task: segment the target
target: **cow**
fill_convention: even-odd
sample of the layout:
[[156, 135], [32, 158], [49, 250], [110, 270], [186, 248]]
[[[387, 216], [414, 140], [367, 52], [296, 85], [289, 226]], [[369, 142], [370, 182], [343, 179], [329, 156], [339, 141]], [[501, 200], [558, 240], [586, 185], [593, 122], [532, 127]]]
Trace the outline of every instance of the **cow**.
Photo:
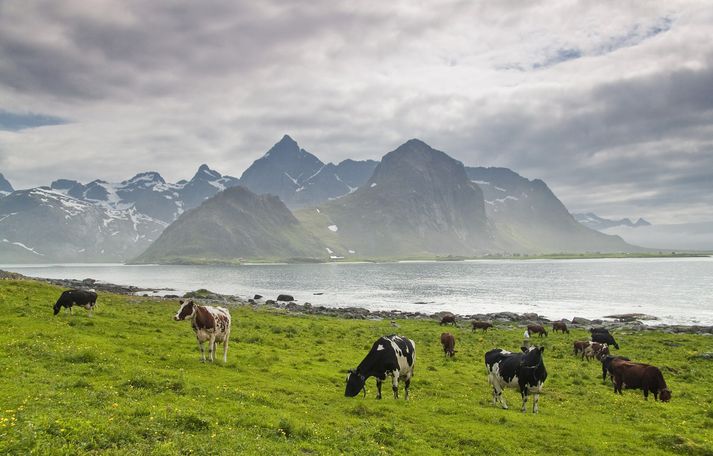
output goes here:
[[563, 333], [565, 333], [569, 334], [569, 330], [565, 322], [553, 322], [552, 327], [553, 333], [560, 331]]
[[452, 324], [453, 326], [457, 326], [456, 321], [456, 316], [451, 314], [447, 314], [442, 316], [440, 323], [440, 325]]
[[584, 357], [584, 352], [591, 342], [589, 341], [577, 341], [573, 342], [573, 352], [575, 356], [579, 354], [583, 355], [582, 356], [582, 360]]
[[77, 289], [63, 291], [53, 307], [55, 317], [59, 313], [62, 307], [68, 308], [71, 316], [72, 312], [72, 307], [75, 305], [81, 306], [87, 309], [90, 317], [97, 301], [97, 294], [94, 289], [87, 290]]
[[474, 321], [471, 323], [472, 327], [472, 331], [474, 331], [477, 329], [482, 329], [485, 333], [489, 328], [493, 328], [493, 324], [489, 322], [481, 321]]
[[223, 307], [219, 307], [196, 305], [192, 300], [184, 303], [183, 300], [179, 301], [180, 307], [174, 318], [175, 321], [182, 321], [186, 319], [190, 319], [199, 347], [201, 355], [201, 362], [206, 362], [203, 343], [209, 341], [209, 359], [212, 363], [215, 359], [216, 343], [223, 342], [223, 362], [227, 362], [228, 343], [231, 329], [231, 317], [229, 311]]
[[619, 360], [630, 361], [630, 359], [624, 356], [620, 356], [604, 355], [600, 360], [602, 364], [602, 381], [606, 382], [607, 373], [609, 373], [611, 381], [614, 379], [611, 364], [613, 360]]
[[450, 333], [442, 333], [440, 339], [442, 345], [444, 350], [445, 356], [453, 357], [456, 351], [454, 350], [455, 344], [455, 337]]
[[591, 337], [592, 342], [604, 343], [610, 346], [614, 346], [617, 350], [620, 348], [618, 344], [610, 333], [608, 332], [592, 332]]
[[609, 334], [609, 330], [607, 328], [603, 327], [592, 327], [588, 330], [591, 334], [598, 333], [604, 333]]
[[398, 400], [398, 385], [399, 379], [404, 379], [405, 400], [408, 400], [410, 383], [413, 372], [415, 360], [415, 345], [414, 341], [400, 335], [387, 335], [376, 340], [367, 355], [357, 367], [349, 370], [346, 379], [345, 397], [353, 397], [363, 390], [366, 396], [365, 381], [372, 376], [376, 378], [377, 392], [376, 399], [381, 399], [381, 387], [387, 376], [391, 376], [394, 398]]
[[645, 399], [648, 400], [649, 391], [653, 393], [655, 400], [658, 400], [660, 396], [662, 402], [668, 402], [671, 398], [671, 392], [668, 387], [659, 368], [651, 365], [621, 360], [612, 360], [610, 364], [614, 379], [614, 391], [622, 395], [622, 388], [633, 389], [642, 389]]
[[605, 356], [610, 354], [608, 346], [609, 345], [596, 342], [590, 342], [583, 352], [582, 356], [587, 358], [588, 362], [593, 358], [600, 360]]
[[542, 325], [537, 324], [527, 325], [527, 331], [529, 336], [530, 336], [534, 333], [539, 335], [539, 337], [545, 336], [549, 336], [546, 330]]
[[508, 408], [502, 393], [505, 387], [519, 388], [522, 398], [522, 412], [526, 412], [526, 405], [528, 394], [532, 391], [534, 396], [533, 407], [533, 413], [538, 413], [539, 394], [542, 390], [543, 384], [547, 377], [547, 373], [542, 356], [545, 347], [531, 346], [533, 347], [521, 347], [521, 353], [513, 353], [497, 348], [485, 353], [485, 362], [488, 375], [488, 380], [493, 389], [493, 406], [499, 400], [503, 409]]

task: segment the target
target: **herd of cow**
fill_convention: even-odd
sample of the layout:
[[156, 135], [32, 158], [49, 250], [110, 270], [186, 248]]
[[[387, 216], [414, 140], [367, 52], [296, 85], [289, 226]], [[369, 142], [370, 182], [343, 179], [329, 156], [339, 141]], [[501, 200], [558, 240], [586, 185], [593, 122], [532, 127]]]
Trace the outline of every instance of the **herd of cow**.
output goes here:
[[[528, 325], [524, 335], [526, 340], [520, 352], [514, 353], [498, 348], [488, 351], [485, 355], [485, 364], [489, 382], [492, 388], [494, 406], [499, 401], [503, 408], [508, 408], [502, 393], [505, 387], [519, 389], [522, 399], [522, 412], [526, 411], [528, 396], [533, 393], [533, 412], [537, 413], [540, 393], [547, 376], [543, 358], [544, 347], [528, 345], [529, 338], [535, 334], [545, 338], [549, 334], [542, 325]], [[573, 342], [574, 354], [590, 360], [595, 358], [602, 363], [602, 380], [606, 381], [607, 373], [614, 384], [614, 391], [622, 394], [622, 388], [642, 389], [646, 400], [651, 392], [656, 400], [669, 401], [672, 395], [659, 368], [646, 364], [633, 362], [627, 357], [610, 355], [609, 346], [620, 347], [606, 328], [591, 328], [591, 340]], [[398, 399], [398, 382], [404, 380], [405, 399], [409, 398], [409, 389], [415, 361], [416, 350], [414, 341], [400, 335], [390, 335], [378, 338], [362, 361], [355, 369], [350, 369], [347, 374], [345, 396], [353, 397], [363, 391], [366, 396], [365, 382], [370, 377], [376, 377], [377, 398], [381, 399], [382, 383], [391, 376], [394, 397]], [[208, 342], [209, 360], [214, 362], [217, 342], [223, 343], [223, 361], [227, 363], [227, 355], [231, 326], [231, 317], [227, 308], [198, 305], [191, 301], [179, 301], [180, 308], [174, 317], [175, 321], [190, 320], [198, 343], [202, 362], [206, 361], [203, 343]], [[71, 315], [73, 305], [84, 307], [91, 313], [96, 305], [97, 295], [95, 291], [74, 289], [63, 292], [54, 306], [54, 315], [58, 314], [62, 307], [68, 308]], [[455, 335], [443, 332], [440, 339], [445, 356], [455, 356]], [[472, 330], [480, 329], [484, 332], [493, 327], [490, 322], [473, 321]], [[570, 333], [564, 322], [553, 322], [553, 332]], [[457, 324], [454, 315], [444, 315], [440, 324]]]

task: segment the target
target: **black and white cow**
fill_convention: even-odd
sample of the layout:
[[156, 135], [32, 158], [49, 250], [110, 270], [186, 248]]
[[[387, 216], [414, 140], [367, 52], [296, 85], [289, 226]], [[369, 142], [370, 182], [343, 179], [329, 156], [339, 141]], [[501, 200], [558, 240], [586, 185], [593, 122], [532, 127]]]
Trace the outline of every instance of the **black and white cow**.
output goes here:
[[192, 327], [195, 333], [201, 354], [201, 361], [205, 363], [205, 357], [203, 343], [209, 340], [209, 361], [214, 361], [217, 342], [223, 342], [223, 347], [224, 363], [227, 362], [228, 341], [231, 329], [231, 317], [229, 311], [222, 307], [205, 306], [197, 305], [192, 301], [185, 302], [179, 301], [181, 306], [173, 320], [180, 321], [187, 319], [191, 320]]
[[71, 316], [72, 312], [72, 307], [75, 305], [85, 307], [89, 312], [89, 316], [91, 316], [93, 308], [95, 307], [97, 298], [97, 293], [92, 289], [89, 290], [75, 289], [63, 291], [53, 308], [55, 317], [59, 313], [62, 307], [68, 308]]
[[387, 376], [391, 376], [394, 398], [398, 399], [398, 385], [399, 379], [404, 379], [405, 399], [408, 400], [410, 383], [413, 372], [415, 357], [415, 342], [400, 335], [390, 335], [379, 338], [373, 345], [370, 351], [356, 369], [350, 369], [346, 379], [345, 397], [353, 397], [363, 390], [366, 395], [365, 385], [366, 379], [372, 376], [376, 378], [377, 392], [377, 399], [381, 399], [381, 387]]
[[542, 356], [545, 347], [531, 346], [533, 347], [521, 347], [522, 353], [513, 353], [500, 349], [493, 349], [485, 354], [485, 361], [489, 382], [493, 389], [493, 406], [498, 399], [504, 409], [508, 408], [502, 393], [505, 387], [516, 388], [520, 390], [522, 398], [522, 412], [526, 412], [527, 395], [533, 391], [534, 398], [533, 413], [538, 413], [539, 394], [542, 390], [542, 386], [547, 377], [547, 372], [545, 368]]

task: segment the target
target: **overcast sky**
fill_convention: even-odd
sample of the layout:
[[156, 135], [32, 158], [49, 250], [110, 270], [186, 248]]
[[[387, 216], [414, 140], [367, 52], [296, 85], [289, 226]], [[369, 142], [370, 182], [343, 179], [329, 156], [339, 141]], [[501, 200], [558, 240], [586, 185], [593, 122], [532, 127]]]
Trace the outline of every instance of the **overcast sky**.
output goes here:
[[294, 3], [279, 1], [59, 1], [0, 0], [0, 172], [17, 188], [44, 185], [57, 178], [120, 181], [146, 170], [159, 171], [169, 182], [190, 177], [202, 162], [222, 173], [237, 176], [286, 133], [324, 161], [378, 158], [414, 136], [472, 166], [506, 166], [526, 177], [543, 179], [572, 211], [594, 211], [604, 217], [644, 217], [655, 223], [713, 220], [713, 9], [708, 1], [535, 1], [378, 1], [338, 2], [323, 0]]

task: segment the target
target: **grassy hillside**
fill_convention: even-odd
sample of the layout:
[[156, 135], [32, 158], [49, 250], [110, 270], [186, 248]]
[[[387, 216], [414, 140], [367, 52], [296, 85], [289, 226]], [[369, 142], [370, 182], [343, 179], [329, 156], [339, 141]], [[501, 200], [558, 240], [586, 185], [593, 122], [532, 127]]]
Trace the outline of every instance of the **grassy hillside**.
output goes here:
[[233, 338], [227, 364], [201, 364], [189, 322], [172, 322], [178, 303], [102, 294], [94, 318], [81, 309], [52, 318], [51, 307], [60, 289], [30, 281], [0, 281], [0, 320], [5, 324], [0, 336], [0, 454], [340, 454], [376, 455], [381, 454], [713, 454], [713, 360], [688, 359], [699, 352], [713, 351], [713, 341], [709, 336], [653, 334], [617, 334], [622, 354], [661, 366], [674, 397], [670, 403], [645, 402], [640, 391], [626, 391], [622, 397], [613, 394], [611, 385], [601, 383], [599, 364], [582, 362], [570, 354], [571, 341], [585, 337], [584, 330], [543, 339], [548, 376], [538, 415], [519, 413], [519, 395], [513, 391], [505, 392], [511, 410], [493, 407], [483, 364], [483, 353], [492, 347], [518, 348], [522, 330], [516, 327], [483, 334], [455, 327], [457, 358], [445, 360], [437, 338], [443, 330], [435, 321], [400, 321], [398, 332], [416, 341], [417, 357], [410, 402], [388, 398], [376, 402], [374, 380], [368, 380], [368, 398], [343, 398], [345, 369], [357, 366], [376, 337], [395, 331], [388, 322], [287, 315], [274, 311], [233, 308]]

